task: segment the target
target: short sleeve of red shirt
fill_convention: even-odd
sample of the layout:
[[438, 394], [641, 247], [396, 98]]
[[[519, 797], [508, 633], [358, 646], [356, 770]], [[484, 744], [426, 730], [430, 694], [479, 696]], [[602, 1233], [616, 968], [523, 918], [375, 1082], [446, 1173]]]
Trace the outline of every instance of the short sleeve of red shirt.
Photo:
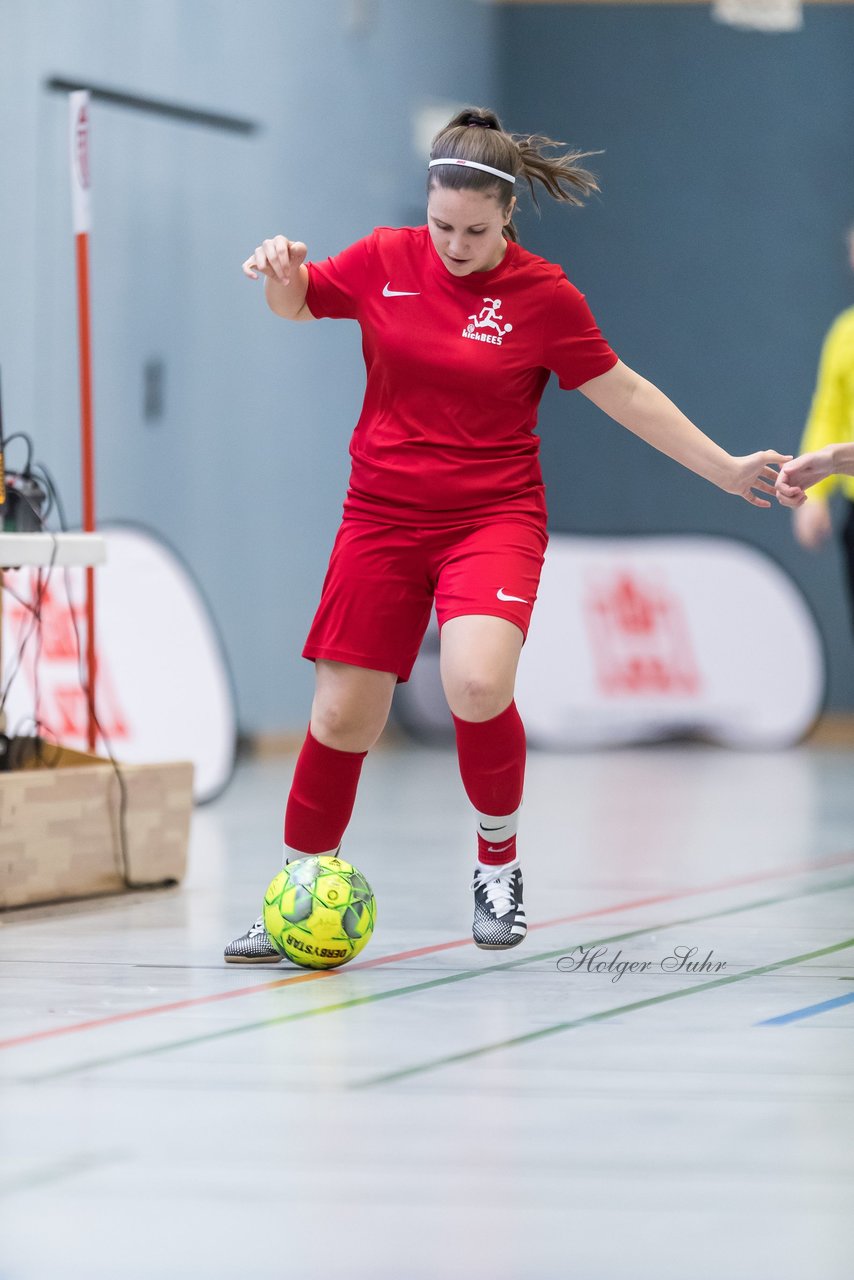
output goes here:
[[557, 374], [561, 388], [571, 390], [606, 372], [616, 364], [618, 358], [603, 337], [583, 294], [562, 274], [557, 280], [554, 297], [545, 322], [543, 365]]
[[334, 256], [317, 263], [308, 263], [309, 280], [306, 302], [314, 318], [358, 319], [360, 305], [366, 294], [366, 283], [376, 236], [372, 234], [350, 246]]

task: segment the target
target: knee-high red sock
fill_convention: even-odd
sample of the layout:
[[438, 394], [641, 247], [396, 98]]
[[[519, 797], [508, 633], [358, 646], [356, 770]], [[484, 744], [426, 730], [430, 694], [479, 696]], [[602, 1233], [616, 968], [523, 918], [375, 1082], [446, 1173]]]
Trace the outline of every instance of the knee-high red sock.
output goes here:
[[526, 748], [524, 727], [514, 701], [499, 715], [485, 722], [469, 722], [454, 716], [460, 773], [466, 793], [479, 815], [478, 837], [479, 861], [493, 865], [500, 865], [516, 858], [516, 836], [517, 812], [521, 804], [524, 780]]
[[318, 854], [337, 849], [351, 817], [361, 770], [367, 752], [357, 753], [347, 752], [328, 747], [315, 739], [309, 729], [297, 762], [285, 813], [284, 838], [288, 850], [306, 854]]

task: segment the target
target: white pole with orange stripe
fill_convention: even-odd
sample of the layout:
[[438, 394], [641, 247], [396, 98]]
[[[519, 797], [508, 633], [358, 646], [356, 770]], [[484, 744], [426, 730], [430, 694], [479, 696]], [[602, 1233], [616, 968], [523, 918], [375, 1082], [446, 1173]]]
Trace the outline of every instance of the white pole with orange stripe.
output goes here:
[[[70, 155], [73, 225], [76, 247], [76, 258], [81, 414], [81, 458], [83, 531], [95, 532], [94, 447], [92, 395], [92, 369], [89, 290], [89, 235], [91, 224], [90, 197], [90, 96], [88, 91], [75, 91], [70, 94]], [[95, 588], [93, 567], [86, 567], [86, 646], [88, 733], [88, 749], [94, 752], [97, 736], [95, 718], [96, 662], [95, 633]]]

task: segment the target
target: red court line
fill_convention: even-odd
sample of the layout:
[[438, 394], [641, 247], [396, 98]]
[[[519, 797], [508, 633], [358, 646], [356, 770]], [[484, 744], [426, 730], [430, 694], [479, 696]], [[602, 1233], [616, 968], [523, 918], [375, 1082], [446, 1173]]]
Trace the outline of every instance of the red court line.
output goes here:
[[[0, 1051], [56, 1037], [99, 1028], [159, 1014], [197, 1007], [289, 986], [335, 976], [340, 970], [314, 970], [259, 984], [151, 1006], [59, 1027], [53, 1027], [0, 1041]], [[761, 873], [731, 878], [719, 882], [646, 897], [626, 902], [529, 924], [529, 930], [542, 929], [674, 901], [687, 897], [696, 896], [854, 863], [854, 852]], [[473, 944], [471, 936], [461, 938], [346, 965], [348, 972], [392, 964]]]

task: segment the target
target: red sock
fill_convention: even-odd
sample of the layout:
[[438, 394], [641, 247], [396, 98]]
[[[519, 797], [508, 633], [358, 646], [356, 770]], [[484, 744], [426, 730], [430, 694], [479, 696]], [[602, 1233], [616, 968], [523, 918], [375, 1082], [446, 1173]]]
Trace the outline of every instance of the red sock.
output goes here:
[[[485, 722], [468, 722], [454, 716], [460, 772], [467, 796], [480, 815], [501, 818], [515, 815], [521, 804], [525, 772], [526, 744], [524, 727], [514, 701], [499, 715]], [[515, 820], [503, 831], [497, 827], [491, 837], [489, 825], [485, 827], [486, 836], [478, 829], [479, 861], [498, 866], [516, 858]]]
[[284, 840], [288, 848], [306, 854], [322, 853], [337, 849], [351, 817], [361, 770], [367, 752], [359, 753], [345, 752], [326, 746], [315, 739], [309, 729], [298, 759], [287, 804], [284, 829]]

